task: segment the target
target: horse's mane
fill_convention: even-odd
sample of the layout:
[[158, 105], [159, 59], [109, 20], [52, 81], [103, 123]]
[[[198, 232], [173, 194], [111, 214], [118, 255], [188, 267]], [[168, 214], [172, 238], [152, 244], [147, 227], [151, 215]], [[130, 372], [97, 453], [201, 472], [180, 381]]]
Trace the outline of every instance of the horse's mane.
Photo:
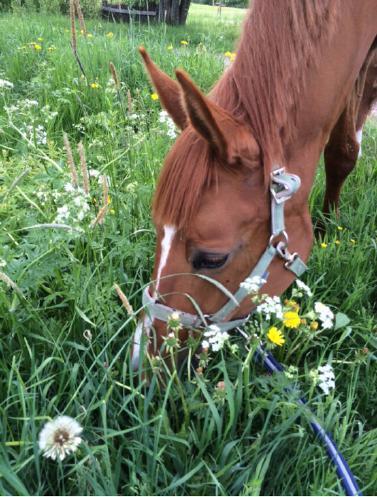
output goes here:
[[[340, 11], [341, 0], [254, 0], [252, 8], [245, 21], [235, 61], [218, 82], [210, 94], [210, 98], [250, 126], [261, 150], [266, 176], [274, 163], [284, 164], [284, 145], [295, 136], [299, 96], [305, 87], [309, 67], [317, 64], [320, 55], [329, 43], [336, 26]], [[179, 228], [187, 225], [196, 209], [202, 192], [212, 181], [214, 173], [209, 150], [204, 141], [189, 127], [183, 133], [168, 156], [160, 178], [154, 201], [154, 216], [157, 223], [172, 224]]]

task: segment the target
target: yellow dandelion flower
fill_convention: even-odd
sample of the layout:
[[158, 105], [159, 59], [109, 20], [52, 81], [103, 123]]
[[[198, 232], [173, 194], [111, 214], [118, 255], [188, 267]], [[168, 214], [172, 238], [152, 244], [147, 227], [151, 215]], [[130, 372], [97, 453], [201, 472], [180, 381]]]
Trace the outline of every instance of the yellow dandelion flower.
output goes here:
[[288, 311], [283, 314], [283, 324], [288, 328], [298, 328], [301, 323], [301, 320], [297, 312], [292, 311]]
[[90, 84], [90, 87], [93, 89], [98, 89], [100, 88], [100, 84], [96, 82], [94, 82]]
[[107, 201], [108, 205], [111, 204], [111, 198], [109, 194]]
[[168, 44], [167, 50], [171, 51], [172, 49], [173, 51], [173, 46], [171, 43], [169, 46]]
[[151, 94], [151, 99], [155, 101], [159, 99], [159, 98], [158, 94], [154, 92], [154, 93]]
[[323, 242], [320, 244], [320, 247], [324, 249], [327, 248], [327, 243]]
[[337, 228], [339, 231], [343, 231], [345, 229], [341, 226], [337, 226]]
[[224, 56], [230, 58], [232, 56], [232, 52], [228, 51], [224, 53]]
[[340, 245], [341, 241], [340, 243], [340, 240], [335, 240], [335, 244], [337, 245]]
[[310, 324], [310, 330], [315, 331], [318, 329], [319, 323], [316, 321], [312, 321]]
[[234, 52], [232, 52], [230, 57], [230, 61], [233, 62], [234, 62], [234, 61], [236, 57], [236, 53]]
[[283, 333], [279, 329], [274, 326], [273, 326], [268, 330], [267, 337], [270, 341], [276, 345], [281, 346], [285, 343], [285, 339]]
[[182, 40], [180, 41], [181, 45], [185, 45], [184, 46], [188, 45], [188, 41], [184, 40]]
[[110, 39], [113, 38], [114, 35], [113, 32], [108, 32], [107, 34], [106, 32], [106, 37]]
[[40, 51], [42, 50], [42, 46], [39, 44], [35, 43], [33, 46], [33, 47], [36, 51]]

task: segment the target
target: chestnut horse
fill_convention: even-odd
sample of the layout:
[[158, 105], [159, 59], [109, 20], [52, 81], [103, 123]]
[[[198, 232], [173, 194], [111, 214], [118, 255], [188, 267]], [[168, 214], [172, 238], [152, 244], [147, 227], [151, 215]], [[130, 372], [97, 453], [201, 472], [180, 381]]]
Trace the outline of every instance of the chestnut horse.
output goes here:
[[[148, 352], [153, 355], [160, 351], [166, 331], [167, 313], [177, 309], [187, 322], [197, 325], [216, 314], [237, 291], [250, 272], [273, 253], [268, 262], [268, 280], [263, 287], [263, 294], [280, 295], [301, 271], [310, 252], [313, 238], [308, 199], [320, 155], [336, 123], [342, 128], [342, 111], [347, 107], [352, 90], [377, 36], [377, 0], [255, 0], [245, 21], [235, 61], [226, 71], [207, 98], [181, 69], [176, 71], [177, 81], [166, 75], [154, 64], [145, 50], [140, 49], [149, 75], [164, 107], [182, 131], [167, 157], [160, 176], [154, 200], [153, 216], [157, 231], [157, 249], [152, 283], [143, 296], [147, 313], [137, 327], [134, 342], [132, 363], [137, 368], [142, 336], [149, 336]], [[334, 134], [327, 147], [327, 207], [337, 204], [341, 185], [350, 168], [342, 172], [343, 164], [329, 160]], [[244, 298], [224, 309], [220, 323], [231, 322], [248, 314], [252, 306], [250, 299]], [[292, 262], [300, 266], [299, 271], [287, 270]], [[279, 243], [283, 243], [282, 258], [276, 256]], [[180, 337], [183, 342], [187, 336], [186, 324]], [[284, 198], [279, 195], [284, 188], [290, 190]], [[301, 188], [293, 195], [301, 178]], [[284, 200], [285, 212], [280, 207]]]

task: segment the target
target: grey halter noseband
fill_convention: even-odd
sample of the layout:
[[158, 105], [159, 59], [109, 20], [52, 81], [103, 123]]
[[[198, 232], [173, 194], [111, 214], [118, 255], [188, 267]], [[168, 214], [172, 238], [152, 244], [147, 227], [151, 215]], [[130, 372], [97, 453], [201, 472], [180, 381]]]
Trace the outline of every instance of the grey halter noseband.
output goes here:
[[[278, 168], [271, 173], [270, 189], [271, 199], [271, 235], [268, 246], [247, 278], [241, 283], [239, 288], [222, 308], [214, 314], [201, 316], [180, 311], [160, 303], [150, 295], [148, 287], [145, 288], [143, 295], [143, 305], [151, 319], [156, 319], [167, 322], [171, 314], [175, 311], [179, 313], [181, 325], [185, 328], [202, 328], [208, 326], [208, 323], [217, 325], [223, 332], [242, 325], [248, 320], [249, 316], [231, 321], [226, 321], [227, 317], [240, 306], [241, 302], [247, 297], [248, 291], [244, 284], [250, 278], [258, 277], [262, 280], [259, 288], [263, 285], [268, 276], [268, 269], [275, 256], [284, 260], [284, 267], [299, 277], [307, 268], [297, 253], [288, 252], [288, 236], [285, 230], [284, 204], [298, 189], [301, 183], [299, 176], [285, 172], [285, 168]], [[274, 241], [278, 238], [284, 238], [275, 244]]]

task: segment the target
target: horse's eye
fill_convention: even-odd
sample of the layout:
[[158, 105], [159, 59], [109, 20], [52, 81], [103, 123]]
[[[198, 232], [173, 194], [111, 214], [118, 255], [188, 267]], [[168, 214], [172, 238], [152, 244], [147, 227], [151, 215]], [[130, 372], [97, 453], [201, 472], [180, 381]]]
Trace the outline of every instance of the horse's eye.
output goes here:
[[212, 253], [198, 252], [194, 257], [192, 261], [192, 266], [193, 264], [194, 269], [198, 270], [203, 269], [213, 269], [222, 267], [226, 262], [230, 254], [222, 254]]

